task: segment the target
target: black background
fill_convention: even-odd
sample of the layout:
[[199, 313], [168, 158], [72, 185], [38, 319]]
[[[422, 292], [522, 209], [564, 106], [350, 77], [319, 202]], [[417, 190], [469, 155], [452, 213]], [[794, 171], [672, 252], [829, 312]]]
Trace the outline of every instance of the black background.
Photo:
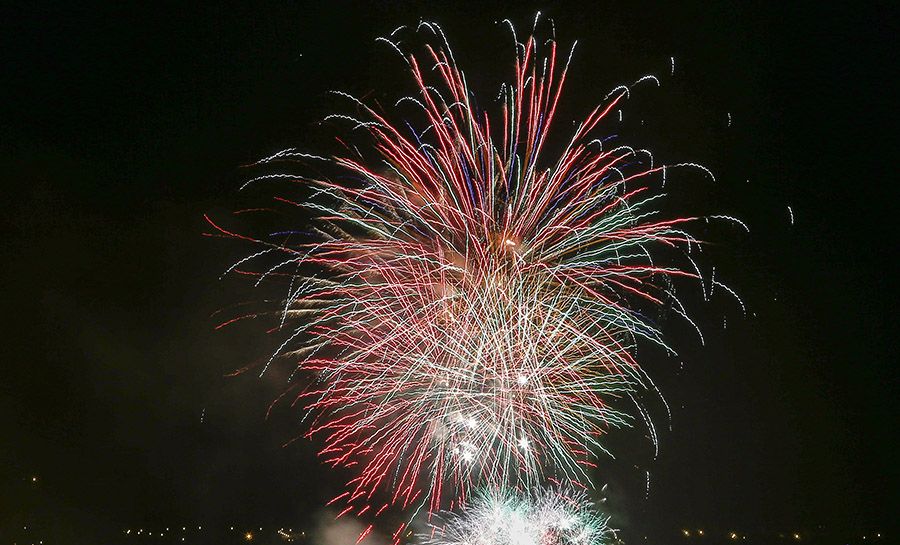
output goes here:
[[[896, 136], [894, 96], [896, 12], [885, 6], [695, 2], [666, 6], [627, 3], [453, 4], [315, 2], [241, 6], [4, 7], [0, 24], [0, 164], [2, 168], [3, 343], [0, 393], [0, 532], [32, 523], [69, 544], [138, 525], [305, 525], [339, 487], [340, 476], [320, 466], [306, 441], [281, 447], [298, 432], [298, 411], [282, 410], [265, 420], [266, 405], [284, 387], [280, 376], [224, 378], [225, 374], [268, 353], [271, 342], [250, 328], [215, 333], [215, 310], [254, 296], [245, 282], [217, 277], [249, 248], [204, 238], [203, 213], [224, 218], [240, 199], [266, 199], [266, 192], [239, 198], [236, 189], [249, 173], [238, 166], [294, 144], [313, 151], [335, 131], [317, 124], [328, 112], [349, 110], [326, 92], [335, 88], [388, 103], [410, 89], [400, 61], [373, 38], [423, 17], [441, 23], [474, 90], [489, 98], [511, 69], [508, 33], [496, 20], [510, 17], [525, 35], [538, 8], [554, 19], [563, 45], [579, 39], [559, 127], [581, 116], [613, 86], [655, 72], [664, 85], [646, 87], [623, 108], [629, 143], [652, 149], [663, 162], [697, 161], [716, 171], [718, 183], [685, 182], [677, 190], [688, 207], [709, 205], [747, 221], [752, 234], [726, 239], [707, 261], [748, 303], [748, 319], [727, 304], [693, 307], [708, 340], [702, 348], [688, 329], [673, 331], [684, 362], [656, 361], [652, 369], [673, 409], [673, 432], [662, 430], [660, 459], [649, 463], [646, 443], [631, 465], [628, 450], [599, 479], [611, 483], [613, 512], [629, 535], [667, 534], [683, 526], [777, 532], [816, 527], [885, 531], [897, 514], [895, 326]], [[649, 500], [644, 500], [644, 467], [653, 474]]]

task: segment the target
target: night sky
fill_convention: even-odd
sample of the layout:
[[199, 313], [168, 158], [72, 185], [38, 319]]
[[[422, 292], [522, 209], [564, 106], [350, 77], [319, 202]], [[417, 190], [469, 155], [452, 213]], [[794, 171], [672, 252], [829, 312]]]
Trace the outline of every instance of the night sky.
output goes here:
[[[401, 61], [373, 39], [422, 17], [440, 22], [485, 108], [510, 69], [509, 35], [496, 21], [509, 16], [524, 34], [538, 8], [554, 19], [561, 44], [579, 40], [558, 127], [582, 116], [614, 86], [652, 72], [660, 76], [662, 88], [647, 87], [625, 105], [622, 127], [612, 119], [606, 128], [667, 162], [696, 161], [714, 170], [718, 183], [687, 178], [672, 189], [674, 201], [691, 210], [718, 211], [744, 219], [752, 234], [720, 230], [705, 263], [741, 294], [749, 309], [746, 320], [730, 305], [694, 303], [690, 310], [705, 332], [706, 347], [674, 320], [671, 331], [681, 360], [647, 357], [672, 409], [672, 432], [662, 418], [660, 459], [650, 462], [651, 446], [620, 439], [623, 451], [597, 479], [610, 483], [612, 509], [627, 536], [664, 535], [684, 526], [773, 532], [816, 527], [887, 530], [898, 513], [895, 281], [896, 155], [895, 96], [897, 11], [876, 6], [824, 9], [813, 3], [788, 8], [752, 2], [658, 6], [620, 2], [584, 3], [362, 4], [316, 1], [252, 7], [4, 7], [0, 13], [0, 160], [3, 185], [2, 230], [3, 334], [0, 390], [0, 542], [22, 524], [40, 524], [60, 543], [87, 543], [136, 525], [309, 525], [345, 476], [318, 464], [313, 445], [304, 440], [281, 446], [299, 433], [300, 410], [280, 407], [266, 420], [267, 405], [284, 388], [283, 376], [226, 375], [269, 354], [274, 342], [252, 326], [215, 332], [216, 310], [262, 296], [241, 279], [218, 279], [249, 247], [205, 237], [203, 214], [224, 218], [245, 202], [267, 203], [272, 194], [236, 192], [249, 173], [241, 166], [286, 147], [332, 152], [334, 128], [317, 124], [328, 113], [349, 109], [327, 92], [335, 88], [389, 104], [410, 89]], [[649, 499], [644, 498], [644, 468], [653, 475]]]

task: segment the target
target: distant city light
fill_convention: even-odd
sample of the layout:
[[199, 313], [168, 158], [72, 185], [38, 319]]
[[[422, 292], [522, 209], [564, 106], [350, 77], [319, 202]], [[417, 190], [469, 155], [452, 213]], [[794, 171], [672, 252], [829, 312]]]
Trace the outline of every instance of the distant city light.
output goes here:
[[[764, 535], [783, 542], [807, 542], [816, 541], [816, 534], [805, 535], [798, 531], [783, 533], [757, 534], [751, 529], [749, 534], [742, 534], [737, 531], [727, 531], [724, 535], [730, 542], [760, 543], [757, 539]], [[169, 537], [181, 542], [187, 542], [186, 537], [176, 535], [179, 527], [166, 527], [164, 528], [140, 528], [119, 528], [123, 535], [136, 537], [138, 536], [159, 538]], [[713, 539], [712, 543], [717, 543], [718, 536], [723, 536], [715, 530], [708, 538], [704, 528], [682, 528], [674, 530], [681, 533], [687, 543], [709, 543], [707, 539]], [[235, 532], [246, 542], [258, 542], [260, 538], [264, 543], [267, 538], [264, 533], [265, 527], [258, 527], [258, 530], [243, 530], [239, 527], [222, 525], [220, 529]], [[882, 542], [883, 538], [882, 533], [860, 528], [852, 531], [849, 543], [870, 542]], [[300, 529], [283, 527], [272, 527], [269, 531], [274, 531], [276, 536], [285, 541], [293, 542], [306, 537], [306, 532]], [[17, 527], [26, 532], [37, 532], [36, 528], [25, 525]], [[43, 545], [34, 535], [31, 545]], [[412, 537], [414, 531], [410, 530], [405, 533], [405, 538]], [[217, 527], [207, 528], [206, 532], [218, 532]], [[185, 533], [188, 527], [184, 526], [180, 529]], [[197, 530], [202, 530], [203, 526], [197, 526]], [[824, 530], [823, 526], [818, 526], [819, 530]], [[405, 543], [406, 539], [401, 539], [400, 543]], [[525, 542], [515, 541], [516, 545]], [[750, 540], [750, 535], [757, 536]], [[131, 541], [136, 544], [142, 541]]]

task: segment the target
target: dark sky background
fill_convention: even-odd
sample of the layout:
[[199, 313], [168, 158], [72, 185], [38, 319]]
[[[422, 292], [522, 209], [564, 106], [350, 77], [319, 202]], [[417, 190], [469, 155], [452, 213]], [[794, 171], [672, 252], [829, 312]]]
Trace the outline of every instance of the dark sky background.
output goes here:
[[302, 2], [254, 7], [139, 6], [63, 8], [51, 6], [5, 7], [0, 14], [0, 158], [3, 198], [0, 248], [4, 320], [0, 390], [0, 539], [23, 523], [43, 524], [68, 544], [137, 525], [305, 524], [338, 489], [341, 476], [319, 465], [308, 441], [281, 446], [299, 432], [299, 412], [284, 408], [265, 420], [266, 405], [284, 387], [280, 376], [225, 378], [226, 374], [269, 353], [272, 341], [250, 327], [215, 333], [215, 310], [258, 296], [241, 280], [218, 280], [220, 274], [249, 248], [204, 237], [203, 213], [224, 217], [246, 199], [267, 202], [265, 192], [239, 197], [236, 189], [249, 174], [239, 166], [294, 144], [314, 151], [335, 132], [316, 123], [332, 111], [349, 111], [326, 92], [335, 88], [389, 102], [410, 88], [400, 62], [373, 38], [423, 17], [441, 22], [474, 89], [491, 95], [510, 69], [509, 35], [495, 21], [509, 16], [524, 34], [538, 8], [554, 18], [561, 43], [579, 40], [559, 127], [582, 115], [611, 88], [650, 72], [661, 76], [662, 89], [647, 87], [625, 105], [622, 135], [667, 162], [698, 161], [715, 171], [719, 183], [685, 181], [672, 190], [689, 209], [709, 207], [744, 219], [752, 234], [722, 236], [705, 262], [742, 295], [751, 313], [745, 320], [729, 303], [692, 306], [708, 341], [703, 348], [685, 327], [671, 326], [685, 370], [674, 359], [650, 362], [673, 410], [673, 432], [663, 431], [649, 498], [643, 499], [649, 446], [630, 447], [603, 473], [620, 526], [637, 536], [687, 526], [775, 531], [815, 527], [888, 528], [897, 514], [895, 322], [896, 128], [894, 124], [897, 18], [887, 4], [827, 9], [813, 2], [791, 7], [753, 2], [659, 6], [627, 3], [458, 4]]

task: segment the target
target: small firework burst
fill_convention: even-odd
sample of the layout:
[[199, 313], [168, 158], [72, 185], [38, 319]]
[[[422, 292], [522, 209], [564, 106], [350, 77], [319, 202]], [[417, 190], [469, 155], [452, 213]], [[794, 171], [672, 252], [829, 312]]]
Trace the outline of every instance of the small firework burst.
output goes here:
[[615, 541], [615, 532], [609, 526], [609, 517], [596, 514], [585, 493], [555, 489], [545, 489], [526, 494], [501, 492], [485, 493], [475, 498], [471, 506], [466, 507], [457, 514], [449, 514], [439, 523], [432, 526], [430, 533], [420, 536], [422, 545], [607, 545]]

